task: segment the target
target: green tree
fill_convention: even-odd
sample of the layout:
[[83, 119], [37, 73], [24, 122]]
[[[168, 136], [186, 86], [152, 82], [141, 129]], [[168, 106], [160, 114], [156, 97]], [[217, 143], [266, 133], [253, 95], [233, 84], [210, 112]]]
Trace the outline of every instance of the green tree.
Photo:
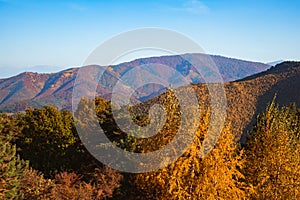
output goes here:
[[13, 115], [1, 114], [0, 114], [0, 134], [8, 141], [15, 142], [15, 141], [20, 135], [22, 128], [19, 123], [19, 122], [18, 118], [22, 115], [18, 114], [14, 116]]
[[16, 153], [16, 146], [11, 144], [8, 140], [1, 135], [0, 138], [0, 198], [3, 199], [18, 199], [22, 197], [22, 192], [21, 194], [19, 190], [20, 188], [19, 181], [24, 175], [25, 177], [24, 170], [28, 168], [28, 163], [20, 159], [20, 158]]
[[59, 111], [53, 107], [47, 106], [41, 109], [28, 109], [22, 118], [20, 118], [20, 123], [23, 128], [21, 137], [18, 138], [17, 143], [18, 148], [20, 148], [20, 154], [22, 158], [30, 161], [32, 167], [44, 173], [46, 177], [54, 176], [56, 173], [64, 171], [79, 171], [86, 163], [84, 156], [85, 151], [76, 132], [72, 115], [69, 111]]

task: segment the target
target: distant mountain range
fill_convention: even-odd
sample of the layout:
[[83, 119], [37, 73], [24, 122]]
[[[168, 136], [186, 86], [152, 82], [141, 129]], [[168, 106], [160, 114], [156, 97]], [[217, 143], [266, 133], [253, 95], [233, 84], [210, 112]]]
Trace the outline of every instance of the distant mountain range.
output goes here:
[[[29, 72], [25, 72], [13, 77], [4, 79], [0, 79], [0, 110], [10, 112], [22, 111], [28, 107], [41, 107], [45, 105], [53, 105], [60, 109], [71, 109], [71, 100], [73, 87], [79, 68], [73, 68], [55, 73], [44, 74]], [[203, 82], [203, 80], [193, 78], [197, 72], [191, 64], [178, 55], [174, 56], [168, 56], [144, 58], [108, 67], [106, 73], [104, 73], [104, 82], [106, 83], [97, 89], [98, 95], [109, 98], [113, 86], [118, 78], [134, 67], [146, 64], [159, 64], [166, 65], [177, 70], [179, 72], [188, 80], [194, 84]], [[266, 64], [235, 59], [218, 56], [209, 56], [215, 63], [219, 70], [224, 82], [234, 81], [266, 70], [271, 67]], [[162, 88], [154, 88], [149, 86], [149, 88], [144, 88], [142, 92], [146, 93], [138, 97], [141, 100], [146, 100], [154, 96], [146, 96], [152, 94], [158, 95], [160, 93]], [[202, 59], [206, 58], [209, 55], [201, 54], [188, 54], [192, 57]], [[160, 73], [164, 73], [164, 69], [161, 69]]]
[[1, 66], [0, 69], [1, 73], [0, 75], [0, 79], [2, 79], [14, 76], [20, 73], [26, 72], [30, 72], [47, 73], [52, 73], [61, 71], [65, 69], [67, 68], [65, 68], [56, 66], [42, 65], [37, 65], [35, 66], [22, 68], [22, 69], [11, 67], [7, 67]]
[[[211, 56], [225, 81], [224, 85], [227, 101], [227, 122], [231, 123], [234, 133], [239, 136], [248, 131], [252, 126], [256, 119], [257, 114], [264, 110], [268, 103], [276, 96], [276, 102], [282, 105], [288, 105], [293, 102], [300, 106], [300, 91], [298, 87], [300, 84], [300, 62], [284, 62], [272, 67], [266, 64], [244, 61], [217, 56]], [[5, 112], [13, 112], [22, 111], [29, 107], [39, 108], [45, 105], [51, 105], [55, 106], [59, 109], [71, 109], [72, 95], [75, 81], [79, 68], [73, 68], [56, 73], [48, 74], [43, 74], [28, 72], [6, 79], [0, 79], [0, 111]], [[193, 81], [192, 77], [194, 68], [179, 56], [165, 56], [150, 58], [138, 59], [130, 62], [108, 67], [103, 76], [102, 82], [102, 86], [97, 88], [98, 95], [109, 99], [116, 80], [129, 70], [142, 64], [149, 63], [154, 63], [167, 65], [177, 70], [193, 83], [192, 86], [175, 88], [179, 90], [187, 90], [191, 89], [196, 90], [200, 103], [208, 104], [210, 100], [209, 92], [206, 84], [201, 83], [201, 80]], [[143, 96], [137, 97], [144, 102], [155, 102], [159, 96], [143, 98]], [[157, 96], [160, 88], [153, 88], [144, 88], [146, 94], [155, 91]], [[190, 56], [204, 56], [197, 54], [193, 54]], [[161, 73], [165, 72], [162, 69]]]
[[281, 63], [285, 61], [283, 60], [277, 60], [279, 61], [275, 61], [267, 63], [265, 64], [272, 66], [276, 66], [276, 65]]

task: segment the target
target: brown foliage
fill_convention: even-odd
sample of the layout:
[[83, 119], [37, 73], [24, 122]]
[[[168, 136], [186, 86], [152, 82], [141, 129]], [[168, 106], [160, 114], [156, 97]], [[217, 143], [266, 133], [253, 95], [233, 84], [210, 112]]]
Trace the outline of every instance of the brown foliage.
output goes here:
[[120, 182], [122, 178], [122, 175], [115, 170], [112, 169], [108, 167], [105, 167], [101, 169], [97, 168], [93, 174], [93, 176], [90, 183], [93, 187], [95, 199], [104, 199], [110, 197], [112, 197], [113, 193], [116, 188], [120, 187]]
[[93, 189], [91, 185], [86, 183], [81, 180], [81, 176], [79, 176], [73, 172], [70, 173], [64, 172], [63, 173], [57, 174], [55, 178], [55, 182], [56, 182], [55, 186], [52, 191], [52, 196], [56, 198], [56, 199], [67, 200], [83, 199], [84, 200], [92, 199], [93, 193]]
[[43, 199], [51, 199], [52, 194], [51, 194], [53, 189], [55, 185], [53, 181], [49, 179], [45, 179], [42, 173], [32, 169], [31, 169], [24, 171], [25, 176], [20, 180], [20, 192], [24, 194], [24, 199], [30, 199], [34, 200]]
[[84, 176], [78, 175], [73, 172], [63, 172], [56, 175], [54, 180], [49, 179], [45, 179], [43, 175], [35, 170], [30, 169], [25, 172], [27, 174], [21, 179], [20, 183], [21, 187], [20, 192], [22, 192], [24, 196], [24, 199], [30, 199], [34, 200], [43, 199], [73, 200], [89, 200], [93, 199], [97, 200], [106, 199], [112, 197], [114, 190], [120, 186], [120, 182], [122, 178], [121, 174], [114, 170], [106, 167], [102, 169], [97, 169], [91, 174], [92, 176], [88, 182], [84, 181]]

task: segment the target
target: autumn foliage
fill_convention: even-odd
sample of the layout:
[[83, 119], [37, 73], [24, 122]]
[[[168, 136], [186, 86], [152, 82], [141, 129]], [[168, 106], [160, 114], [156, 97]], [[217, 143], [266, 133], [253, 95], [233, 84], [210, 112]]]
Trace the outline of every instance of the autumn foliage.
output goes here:
[[[230, 123], [226, 123], [213, 149], [205, 157], [201, 153], [201, 148], [210, 123], [211, 111], [209, 107], [201, 107], [201, 114], [197, 122], [196, 133], [190, 145], [182, 155], [174, 162], [158, 170], [145, 173], [133, 174], [123, 173], [108, 167], [98, 161], [86, 150], [77, 134], [72, 114], [68, 111], [59, 111], [53, 107], [46, 107], [39, 109], [28, 109], [25, 113], [21, 113], [11, 116], [4, 114], [0, 114], [0, 199], [130, 199], [247, 199], [300, 199], [300, 112], [295, 105], [287, 107], [281, 107], [272, 102], [264, 112], [260, 114], [253, 129], [249, 132], [246, 142], [240, 145]], [[179, 128], [179, 124], [181, 115], [179, 103], [173, 92], [170, 90], [154, 101], [161, 104], [166, 111], [166, 123], [158, 134], [151, 138], [138, 139], [128, 135], [119, 128], [113, 119], [110, 102], [100, 98], [93, 100], [83, 99], [80, 103], [80, 108], [77, 112], [81, 127], [88, 130], [85, 121], [89, 116], [91, 105], [95, 105], [99, 124], [109, 139], [119, 147], [131, 152], [145, 153], [159, 149], [172, 141]], [[154, 104], [149, 100], [147, 103], [128, 108], [134, 121], [143, 126], [149, 124], [149, 108]], [[187, 126], [181, 140], [191, 136], [192, 127]]]

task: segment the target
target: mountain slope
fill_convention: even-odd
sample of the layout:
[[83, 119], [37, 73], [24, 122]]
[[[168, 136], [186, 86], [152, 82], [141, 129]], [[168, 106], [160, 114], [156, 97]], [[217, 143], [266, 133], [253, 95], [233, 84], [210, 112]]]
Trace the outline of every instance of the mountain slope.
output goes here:
[[[258, 114], [265, 110], [268, 103], [272, 101], [276, 95], [276, 103], [287, 106], [294, 102], [300, 105], [300, 90], [297, 88], [300, 84], [300, 62], [286, 62], [279, 64], [264, 72], [253, 75], [240, 80], [224, 84], [227, 98], [227, 121], [231, 123], [234, 130], [238, 136], [252, 128]], [[201, 87], [201, 85], [197, 87]]]
[[8, 79], [4, 79], [0, 80], [0, 105], [18, 101], [25, 99], [29, 99], [34, 98], [45, 85], [45, 81], [49, 78], [50, 74], [46, 74], [30, 73], [27, 72], [23, 73]]
[[[233, 132], [237, 136], [237, 140], [241, 139], [242, 142], [246, 139], [247, 133], [253, 126], [259, 113], [265, 110], [266, 106], [276, 97], [275, 100], [277, 104], [288, 106], [292, 103], [300, 104], [300, 90], [296, 87], [300, 85], [300, 62], [285, 62], [275, 66], [268, 70], [245, 78], [240, 80], [225, 83], [223, 86], [226, 94], [227, 104], [226, 111], [227, 113], [225, 123], [231, 124]], [[187, 94], [191, 93], [195, 90], [198, 98], [200, 107], [206, 110], [209, 106], [211, 101], [211, 96], [208, 89], [209, 84], [197, 84], [193, 85], [187, 85], [176, 89], [179, 94]], [[136, 106], [145, 113], [151, 106], [164, 101], [164, 94]], [[185, 98], [186, 103], [192, 105], [192, 101], [187, 98]], [[214, 82], [210, 87], [213, 87]], [[220, 106], [216, 105], [214, 106], [218, 107]]]
[[[45, 105], [53, 105], [61, 109], [70, 109], [73, 86], [79, 68], [73, 68], [56, 73], [48, 74], [41, 74], [28, 72], [6, 79], [0, 79], [0, 110], [15, 112], [16, 111], [22, 110], [29, 106], [34, 107], [39, 107]], [[198, 73], [192, 65], [181, 56], [174, 56], [168, 56], [145, 58], [139, 59], [129, 62], [113, 66], [109, 66], [108, 69], [104, 75], [104, 83], [97, 91], [99, 95], [109, 98], [114, 84], [119, 80], [117, 79], [134, 67], [146, 64], [156, 64], [165, 65], [179, 71], [189, 82], [196, 83], [202, 82], [202, 80], [192, 78]], [[271, 66], [260, 63], [246, 61], [218, 56], [210, 56], [213, 60], [218, 68], [225, 82], [239, 79], [265, 70]], [[136, 97], [142, 100], [146, 100], [162, 92], [163, 88], [150, 85], [144, 87], [140, 92], [142, 96]], [[198, 59], [206, 59], [209, 55], [201, 54], [185, 54]], [[164, 69], [162, 66], [160, 73], [164, 74]]]

